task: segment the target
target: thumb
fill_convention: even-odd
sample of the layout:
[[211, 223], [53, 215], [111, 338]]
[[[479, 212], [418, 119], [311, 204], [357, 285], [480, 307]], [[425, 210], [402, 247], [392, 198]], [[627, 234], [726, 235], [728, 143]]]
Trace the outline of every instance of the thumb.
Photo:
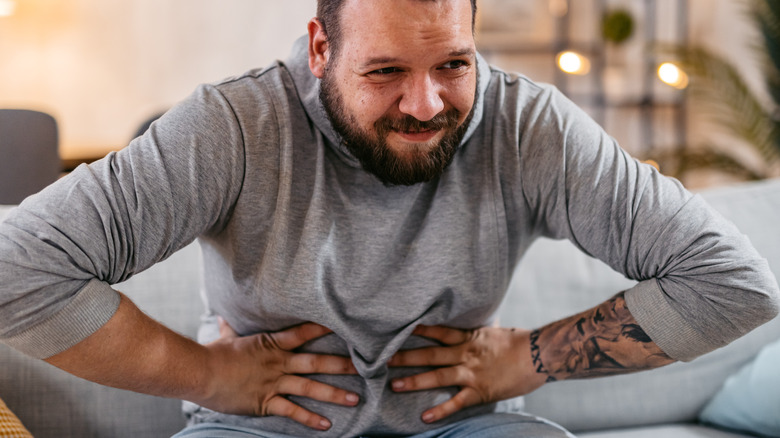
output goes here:
[[225, 321], [223, 317], [219, 316], [217, 318], [218, 322], [220, 337], [221, 339], [234, 338], [240, 337], [239, 336], [236, 331]]

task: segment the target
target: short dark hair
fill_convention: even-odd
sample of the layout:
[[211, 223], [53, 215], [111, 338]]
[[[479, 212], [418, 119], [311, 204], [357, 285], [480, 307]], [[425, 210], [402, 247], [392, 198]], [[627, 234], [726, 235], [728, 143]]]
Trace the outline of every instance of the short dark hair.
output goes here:
[[[329, 47], [331, 51], [332, 55], [336, 55], [339, 51], [342, 33], [340, 18], [345, 0], [317, 0], [317, 16], [328, 39]], [[474, 32], [477, 7], [476, 0], [470, 0], [472, 11], [472, 30]]]

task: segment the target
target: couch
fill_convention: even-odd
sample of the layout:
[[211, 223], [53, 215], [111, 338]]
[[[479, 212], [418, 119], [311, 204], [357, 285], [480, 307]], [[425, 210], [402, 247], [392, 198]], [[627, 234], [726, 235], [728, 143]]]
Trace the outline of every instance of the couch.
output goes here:
[[[726, 347], [687, 363], [678, 363], [659, 369], [637, 374], [595, 379], [552, 383], [523, 398], [524, 410], [556, 421], [582, 437], [596, 438], [691, 437], [734, 437], [746, 436], [699, 422], [699, 413], [721, 389], [726, 379], [752, 360], [762, 348], [780, 338], [780, 319], [776, 318]], [[167, 437], [184, 427], [179, 401], [147, 396], [105, 387], [73, 377], [41, 361], [32, 360], [0, 344], [0, 396], [37, 438], [58, 437]], [[598, 261], [580, 253], [567, 241], [543, 240], [536, 242], [525, 256], [517, 270], [499, 317], [501, 325], [533, 327], [592, 306], [633, 284]], [[115, 287], [128, 295], [146, 312], [181, 333], [194, 338], [203, 308], [198, 294], [201, 286], [200, 253], [196, 242], [161, 263]], [[769, 180], [708, 190], [701, 193], [713, 206], [738, 225], [770, 263], [775, 275], [780, 274], [780, 180]], [[10, 208], [0, 206], [0, 221]]]

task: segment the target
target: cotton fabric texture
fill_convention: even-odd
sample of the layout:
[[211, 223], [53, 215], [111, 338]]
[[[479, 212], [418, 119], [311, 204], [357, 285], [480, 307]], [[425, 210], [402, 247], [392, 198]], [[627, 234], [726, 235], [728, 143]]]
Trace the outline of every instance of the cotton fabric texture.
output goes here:
[[[499, 438], [514, 437], [576, 438], [575, 436], [557, 425], [546, 420], [530, 415], [498, 413], [468, 419], [406, 438]], [[172, 438], [295, 438], [287, 435], [267, 433], [255, 430], [216, 423], [205, 423], [188, 428]]]

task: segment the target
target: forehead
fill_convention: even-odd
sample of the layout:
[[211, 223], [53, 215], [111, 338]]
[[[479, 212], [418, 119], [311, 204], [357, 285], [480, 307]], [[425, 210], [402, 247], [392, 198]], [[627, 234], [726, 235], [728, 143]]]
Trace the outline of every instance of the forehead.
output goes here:
[[470, 0], [347, 0], [341, 15], [342, 38], [341, 42], [343, 50], [353, 56], [391, 57], [412, 56], [419, 54], [451, 53], [473, 48], [474, 44], [472, 29], [472, 13]]

